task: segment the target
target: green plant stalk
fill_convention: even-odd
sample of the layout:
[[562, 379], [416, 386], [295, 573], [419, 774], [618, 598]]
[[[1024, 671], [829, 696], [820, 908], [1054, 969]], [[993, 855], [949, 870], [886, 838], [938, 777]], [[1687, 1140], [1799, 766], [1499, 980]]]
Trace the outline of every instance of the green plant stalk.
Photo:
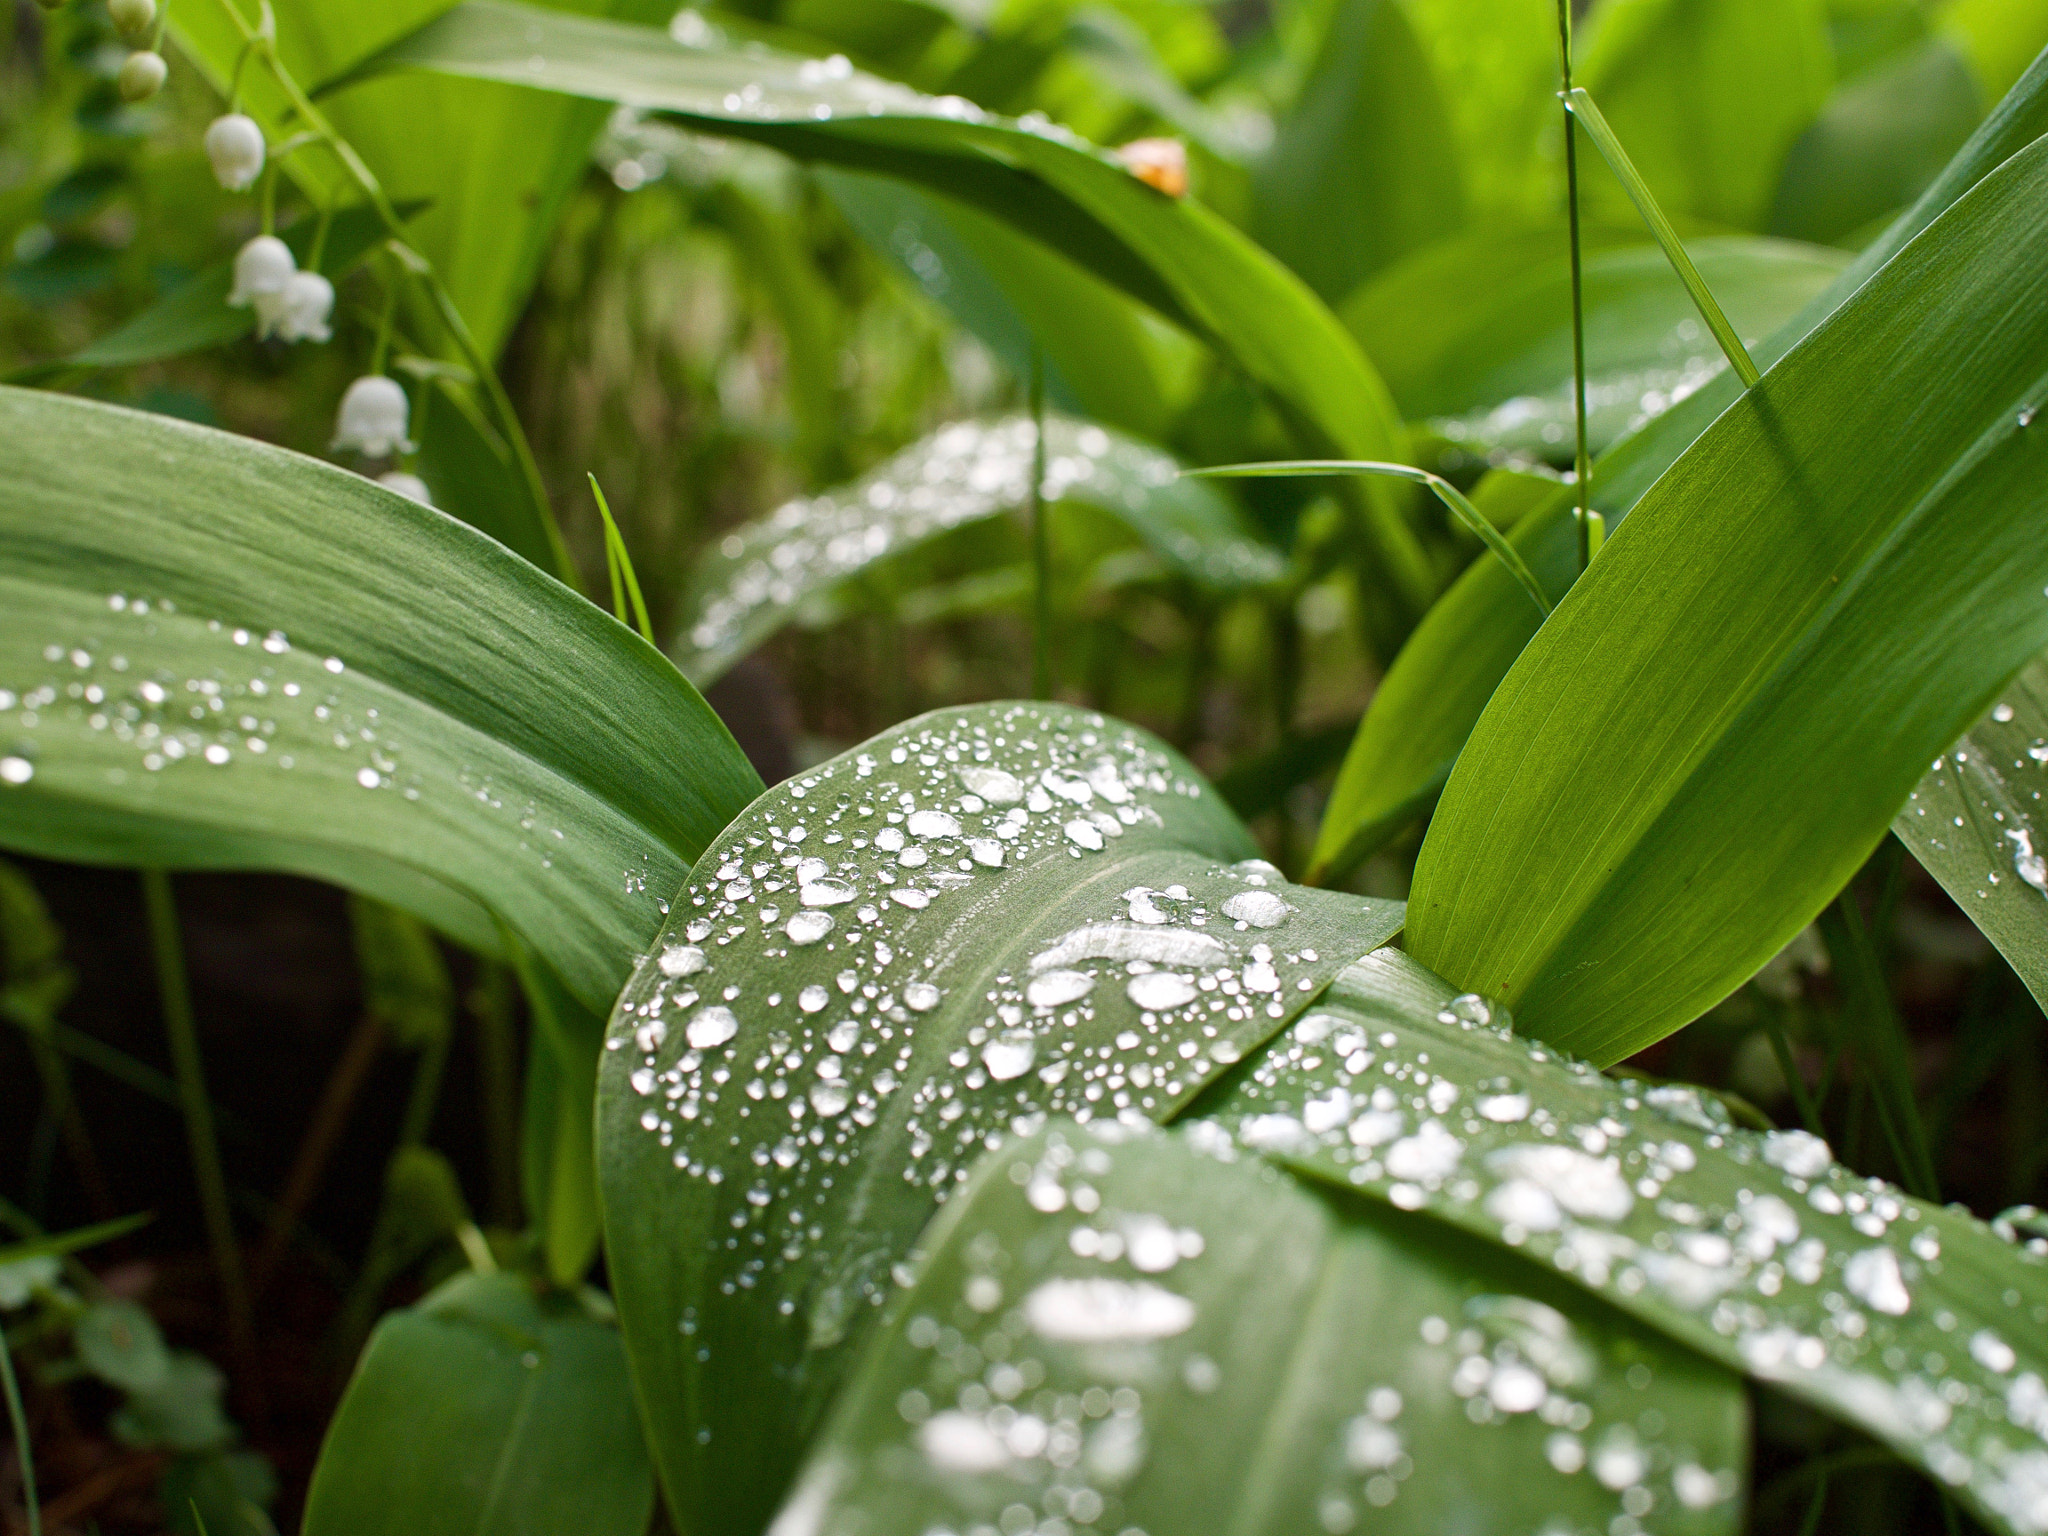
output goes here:
[[[606, 542], [608, 572], [610, 579], [615, 616], [623, 623], [636, 625], [642, 637], [652, 644], [656, 644], [648, 609], [628, 549], [595, 476], [591, 474], [588, 478], [602, 518]], [[628, 598], [631, 605], [631, 617], [628, 616]]]
[[1557, 7], [1566, 168], [1574, 362], [1575, 442], [1575, 477], [1579, 570], [1584, 571], [1595, 551], [1590, 510], [1590, 460], [1587, 425], [1587, 395], [1583, 313], [1582, 246], [1575, 126], [1569, 100], [1572, 91], [1571, 0], [1558, 0]]
[[1772, 999], [1760, 999], [1766, 1035], [1799, 1115], [1802, 1126], [1816, 1136], [1822, 1135], [1821, 1120], [1816, 1106], [1808, 1092], [1784, 1028], [1779, 1005]]
[[1612, 168], [1667, 257], [1745, 388], [1754, 387], [1761, 376], [1740, 338], [1684, 248], [1681, 239], [1588, 92], [1575, 86], [1565, 93], [1566, 111], [1585, 129]]
[[1051, 697], [1051, 582], [1049, 540], [1043, 495], [1045, 468], [1045, 421], [1042, 353], [1034, 346], [1029, 387], [1029, 407], [1033, 422], [1033, 444], [1029, 508], [1033, 559], [1033, 698], [1044, 699]]
[[0, 1389], [4, 1389], [10, 1424], [16, 1441], [22, 1474], [23, 1492], [29, 1536], [41, 1536], [41, 1512], [28, 1424], [4, 1330], [0, 1330]]
[[1438, 498], [1496, 556], [1521, 585], [1546, 619], [1554, 607], [1520, 554], [1481, 511], [1450, 483], [1424, 469], [1392, 462], [1336, 460], [1297, 460], [1217, 466], [1185, 471], [1186, 476], [1202, 478], [1273, 478], [1321, 475], [1379, 475], [1426, 485]]
[[516, 983], [510, 968], [499, 962], [484, 961], [467, 1003], [477, 1027], [477, 1058], [491, 1197], [491, 1216], [496, 1224], [510, 1229], [519, 1222], [515, 993]]
[[140, 871], [167, 1038], [179, 1089], [193, 1169], [232, 1336], [246, 1361], [255, 1361], [253, 1318], [205, 1083], [174, 898], [168, 876], [160, 868]]
[[1913, 1091], [1906, 1039], [1872, 942], [1852, 891], [1846, 889], [1822, 915], [1819, 923], [1834, 966], [1853, 1005], [1858, 1008], [1874, 1074], [1871, 1097], [1882, 1128], [1903, 1176], [1902, 1181], [1911, 1192], [1931, 1200], [1939, 1199], [1938, 1182]]
[[421, 1050], [398, 1140], [399, 1147], [419, 1146], [425, 1142], [438, 1103], [441, 1083], [450, 1046], [452, 1030], [440, 1030]]
[[556, 520], [528, 440], [493, 365], [485, 357], [431, 265], [404, 244], [404, 226], [375, 175], [350, 144], [336, 131], [276, 56], [274, 44], [264, 28], [252, 27], [233, 0], [218, 1], [243, 38], [245, 50], [257, 53], [302, 122], [336, 158], [376, 212], [412, 273], [421, 281], [456, 346], [481, 385], [492, 414], [540, 516], [561, 580], [580, 591], [580, 578]]

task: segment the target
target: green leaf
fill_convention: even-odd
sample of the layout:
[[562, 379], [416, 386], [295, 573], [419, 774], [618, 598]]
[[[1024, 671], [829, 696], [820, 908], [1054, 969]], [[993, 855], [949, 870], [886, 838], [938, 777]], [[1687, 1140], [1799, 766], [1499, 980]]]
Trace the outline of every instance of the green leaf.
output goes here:
[[1341, 300], [1379, 269], [1460, 228], [1465, 212], [1460, 167], [1443, 94], [1401, 6], [1394, 0], [1336, 0], [1318, 56], [1298, 99], [1254, 175], [1254, 233], [1330, 302]]
[[[1506, 572], [1489, 556], [1482, 556], [1432, 608], [1396, 659], [1367, 712], [1354, 753], [1358, 766], [1346, 769], [1319, 837], [1312, 878], [1333, 878], [1346, 868], [1346, 855], [1359, 858], [1435, 800], [1483, 707], [1535, 631], [1533, 614]], [[1994, 168], [2048, 129], [2048, 60], [2039, 61], [1916, 204], [1799, 315], [1752, 350], [1762, 365], [1773, 363], [1866, 283], [1892, 257]], [[1613, 526], [1736, 396], [1736, 381], [1724, 372], [1615, 447], [1595, 465], [1591, 498]], [[1509, 538], [1559, 600], [1577, 574], [1572, 490], [1563, 489], [1517, 524]], [[1348, 784], [1358, 798], [1341, 810]]]
[[138, 1213], [61, 1233], [47, 1235], [0, 1247], [0, 1266], [19, 1264], [32, 1259], [69, 1254], [113, 1240], [146, 1225], [155, 1217], [150, 1213]]
[[[526, 299], [565, 196], [587, 167], [589, 148], [605, 117], [597, 107], [479, 83], [416, 79], [384, 82], [323, 104], [337, 130], [353, 145], [393, 199], [425, 198], [433, 205], [414, 226], [417, 247], [432, 261], [485, 355], [495, 357]], [[443, 11], [447, 0], [361, 0], [339, 8], [316, 0], [274, 0], [278, 57], [306, 89]], [[243, 45], [241, 34], [223, 8], [241, 0], [193, 0], [170, 13], [171, 32], [216, 90], [225, 95]], [[284, 97], [258, 63], [251, 62], [241, 73], [242, 108], [259, 120], [274, 146], [297, 129]], [[316, 198], [330, 198], [350, 188], [333, 157], [315, 148], [300, 150], [287, 164], [293, 176]], [[655, 20], [667, 12], [649, 0], [555, 0], [563, 9]]]
[[1517, 0], [1405, 0], [1402, 9], [1435, 75], [1456, 138], [1459, 167], [1475, 225], [1499, 228], [1556, 216], [1562, 163], [1547, 141], [1558, 131], [1558, 50], [1554, 11]]
[[1079, 266], [986, 213], [888, 178], [825, 169], [818, 177], [842, 212], [873, 247], [887, 256], [924, 292], [990, 348], [1019, 380], [1031, 378], [1034, 349], [1042, 360], [1046, 397], [1055, 408], [1157, 439], [1170, 428], [1169, 356], [1156, 327], [1148, 328], [1131, 300]]
[[[686, 618], [675, 648], [685, 673], [704, 686], [789, 620], [806, 600], [876, 563], [957, 527], [1024, 506], [1029, 502], [1034, 428], [1028, 415], [989, 421], [958, 421], [914, 444], [849, 486], [792, 502], [728, 535], [697, 569], [685, 605]], [[1227, 590], [1271, 582], [1282, 564], [1215, 488], [1182, 478], [1171, 456], [1098, 426], [1048, 416], [1045, 499], [1093, 506], [1124, 521], [1179, 572], [1209, 587]]]
[[170, 1373], [171, 1355], [151, 1315], [135, 1301], [111, 1297], [94, 1303], [83, 1312], [73, 1330], [73, 1345], [83, 1366], [102, 1381], [128, 1393], [144, 1392], [163, 1384]]
[[[1404, 413], [1476, 452], [1506, 451], [1543, 458], [1569, 458], [1573, 432], [1572, 333], [1569, 262], [1560, 238], [1550, 242], [1541, 262], [1446, 265], [1443, 284], [1425, 297], [1410, 280], [1381, 291], [1373, 284], [1347, 304], [1344, 317], [1378, 359], [1373, 337], [1403, 329], [1431, 332], [1406, 347], [1402, 371], [1385, 370]], [[1727, 365], [1662, 253], [1654, 246], [1637, 245], [1591, 255], [1582, 266], [1589, 439], [1601, 452], [1698, 388]], [[1769, 335], [1797, 314], [1835, 279], [1850, 258], [1815, 246], [1751, 239], [1713, 239], [1687, 243], [1696, 265], [1744, 339]], [[1418, 313], [1443, 317], [1445, 323], [1425, 328], [1415, 323]], [[1408, 308], [1422, 298], [1431, 308]]]
[[1383, 388], [1340, 325], [1295, 276], [1198, 203], [1161, 194], [1134, 178], [1113, 157], [1051, 127], [1030, 128], [995, 117], [958, 98], [930, 98], [857, 72], [760, 48], [726, 51], [687, 46], [656, 30], [553, 13], [509, 0], [466, 0], [352, 70], [348, 79], [409, 68], [521, 84], [666, 112], [699, 131], [755, 139], [802, 160], [897, 176], [977, 207], [1052, 247], [1204, 338], [1290, 406], [1315, 432], [1357, 457], [1397, 457], [1398, 431]]
[[2048, 787], [2048, 657], [2036, 656], [2001, 694], [1998, 701], [1938, 760], [1893, 823], [1893, 830], [2002, 954], [2038, 1000], [2048, 1003], [2048, 850], [2048, 816], [2043, 809], [2043, 789]]
[[1036, 1515], [1098, 1530], [1138, 1529], [1160, 1536], [1361, 1531], [1411, 1533], [1632, 1529], [1634, 1515], [1661, 1533], [1735, 1532], [1741, 1524], [1748, 1414], [1738, 1380], [1511, 1253], [1237, 1154], [1209, 1123], [1174, 1137], [1063, 1122], [995, 1150], [924, 1237], [929, 1256], [830, 1421], [777, 1528], [822, 1536], [966, 1529]]
[[1515, 1006], [1529, 1031], [1602, 1061], [1616, 1060], [1681, 1026], [1731, 991], [1804, 927], [1864, 860], [1923, 772], [2048, 636], [2048, 548], [2035, 535], [2047, 488], [2048, 439], [2029, 427], [2048, 341], [2048, 141], [2016, 155], [1949, 211], [1735, 403], [1650, 491], [1508, 673], [1454, 769], [1417, 863], [1410, 947], [1425, 964]]
[[1917, 197], [1965, 142], [1983, 114], [1977, 81], [1954, 42], [1931, 39], [1868, 75], [1841, 86], [1790, 151], [1775, 196], [1769, 227], [1773, 233], [1804, 240], [1833, 241], [1849, 238]]
[[169, 866], [286, 869], [335, 881], [409, 911], [475, 950], [499, 953], [501, 918], [594, 1010], [607, 1006], [691, 859], [757, 790], [758, 780], [710, 709], [651, 646], [476, 531], [337, 468], [231, 435], [61, 396], [0, 389], [0, 445], [10, 469], [0, 502], [0, 844], [49, 857]]
[[547, 969], [520, 950], [513, 955], [532, 1019], [524, 1094], [520, 1153], [522, 1190], [527, 1211], [542, 1238], [542, 1256], [550, 1277], [559, 1285], [572, 1286], [587, 1272], [601, 1237], [601, 1224], [594, 1154], [594, 1107], [599, 1059], [604, 1037], [604, 1017], [568, 994]]
[[431, 934], [413, 917], [387, 905], [358, 896], [350, 899], [349, 910], [363, 994], [363, 1011], [383, 1023], [403, 1047], [417, 1050], [448, 1039], [454, 1029], [454, 986]]
[[1137, 729], [1060, 705], [995, 704], [926, 715], [771, 790], [706, 853], [614, 1016], [600, 1079], [598, 1144], [608, 1258], [645, 1420], [673, 1511], [687, 1530], [742, 1532], [763, 1525], [931, 1212], [988, 1143], [1049, 1113], [1136, 1121], [1169, 1115], [1221, 1069], [1281, 1027], [1343, 963], [1400, 926], [1400, 905], [1287, 886], [1215, 794], [1177, 755]]
[[485, 421], [466, 389], [443, 375], [421, 379], [411, 390], [415, 404], [414, 435], [421, 446], [415, 468], [428, 485], [435, 507], [483, 531], [537, 567], [566, 580], [568, 575], [544, 509], [537, 505], [503, 438]]
[[2040, 1470], [2048, 1465], [2047, 1258], [2006, 1241], [1968, 1213], [1925, 1203], [1832, 1162], [1825, 1142], [1803, 1131], [1742, 1131], [1713, 1096], [1687, 1086], [1616, 1080], [1509, 1031], [1505, 1012], [1455, 988], [1400, 953], [1385, 949], [1343, 973], [1315, 1009], [1193, 1109], [1290, 1167], [1507, 1246], [1712, 1361], [1763, 1380], [1884, 1442], [2005, 1532], [2039, 1529]]
[[[1610, 0], [1593, 14], [1574, 81], [1594, 95], [1661, 205], [1672, 215], [1688, 214], [1740, 229], [1761, 229], [1788, 150], [1822, 107], [1834, 78], [1823, 0]], [[1580, 182], [1593, 207], [1622, 211], [1618, 185], [1592, 165]]]
[[304, 1526], [307, 1536], [467, 1536], [483, 1530], [510, 1536], [551, 1536], [570, 1529], [596, 1536], [640, 1536], [652, 1512], [653, 1485], [616, 1331], [569, 1297], [537, 1297], [526, 1280], [502, 1274], [452, 1279], [419, 1305], [387, 1316], [373, 1334], [326, 1436], [310, 1488]]

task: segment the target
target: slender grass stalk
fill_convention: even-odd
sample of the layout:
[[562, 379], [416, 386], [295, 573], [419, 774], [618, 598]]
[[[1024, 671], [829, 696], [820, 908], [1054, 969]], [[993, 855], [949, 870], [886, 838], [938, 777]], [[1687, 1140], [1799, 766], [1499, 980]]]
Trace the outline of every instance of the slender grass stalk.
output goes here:
[[1588, 92], [1575, 86], [1564, 95], [1568, 113], [1586, 130], [1619, 179], [1680, 278], [1745, 388], [1754, 387], [1761, 376], [1740, 338], [1687, 253], [1677, 233]]
[[1569, 102], [1572, 84], [1571, 0], [1557, 0], [1561, 89], [1564, 122], [1574, 361], [1575, 445], [1575, 475], [1579, 570], [1584, 571], [1596, 551], [1590, 503], [1591, 468], [1587, 424], [1588, 415], [1583, 313], [1582, 243], [1575, 125]]
[[1871, 1097], [1882, 1130], [1901, 1171], [1903, 1184], [1913, 1193], [1928, 1199], [1939, 1199], [1938, 1182], [1913, 1088], [1906, 1038], [1879, 961], [1852, 890], [1845, 890], [1822, 916], [1819, 923], [1836, 972], [1861, 1023], [1861, 1035], [1869, 1050], [1862, 1056], [1872, 1066]]
[[1816, 1477], [1814, 1491], [1800, 1528], [1799, 1536], [1816, 1536], [1826, 1503], [1829, 1480], [1829, 1473], [1823, 1469]]
[[[648, 609], [628, 549], [595, 476], [591, 473], [588, 478], [602, 518], [606, 543], [607, 563], [615, 615], [621, 623], [636, 625], [643, 638], [651, 644], [656, 644]], [[628, 616], [628, 599], [631, 605], [631, 617]]]
[[1217, 478], [1270, 478], [1321, 475], [1379, 475], [1426, 485], [1461, 522], [1484, 543], [1518, 581], [1546, 619], [1554, 607], [1517, 550], [1467, 497], [1439, 476], [1416, 467], [1391, 462], [1335, 460], [1300, 460], [1215, 466], [1183, 472], [1190, 477]]
[[1803, 1128], [1817, 1136], [1823, 1134], [1818, 1108], [1809, 1094], [1783, 1026], [1781, 1011], [1776, 1002], [1761, 998], [1765, 1032], [1793, 1100]]
[[477, 1029], [477, 1061], [491, 1200], [491, 1219], [501, 1227], [515, 1227], [520, 1219], [519, 1172], [516, 1018], [516, 983], [510, 968], [498, 962], [482, 962], [477, 981], [467, 1001]]
[[[561, 579], [573, 588], [581, 581], [557, 522], [530, 445], [494, 367], [481, 350], [430, 263], [406, 245], [404, 225], [377, 178], [348, 141], [341, 136], [277, 57], [274, 39], [274, 17], [265, 3], [259, 24], [252, 26], [234, 0], [217, 1], [244, 41], [243, 60], [253, 53], [273, 77], [296, 115], [338, 161], [385, 225], [394, 251], [422, 285], [456, 347], [478, 380], [498, 431], [538, 513]], [[237, 62], [237, 91], [242, 63]]]
[[0, 1389], [4, 1389], [9, 1420], [16, 1442], [21, 1467], [28, 1536], [41, 1536], [41, 1511], [28, 1423], [4, 1330], [0, 1330]]
[[1029, 407], [1033, 422], [1033, 444], [1029, 508], [1033, 559], [1033, 698], [1048, 699], [1051, 695], [1051, 582], [1049, 540], [1043, 496], [1045, 469], [1045, 422], [1043, 354], [1034, 345], [1029, 386]]
[[360, 1091], [385, 1043], [383, 1025], [373, 1014], [362, 1018], [331, 1072], [321, 1098], [309, 1120], [250, 1272], [252, 1289], [258, 1296], [267, 1288], [303, 1213], [318, 1189]]
[[232, 1336], [238, 1351], [253, 1370], [256, 1358], [253, 1316], [232, 1219], [228, 1194], [212, 1118], [189, 989], [177, 911], [168, 875], [158, 868], [140, 871], [167, 1038], [177, 1080], [195, 1179]]

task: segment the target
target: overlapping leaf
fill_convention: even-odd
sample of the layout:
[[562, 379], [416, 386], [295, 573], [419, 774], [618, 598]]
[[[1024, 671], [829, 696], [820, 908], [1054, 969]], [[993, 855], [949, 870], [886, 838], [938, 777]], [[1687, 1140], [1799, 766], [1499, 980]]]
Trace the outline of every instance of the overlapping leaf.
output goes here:
[[926, 1236], [930, 1256], [836, 1412], [776, 1530], [842, 1536], [858, 1532], [958, 1530], [1033, 1519], [1176, 1536], [1365, 1530], [1391, 1534], [1634, 1527], [1684, 1534], [1738, 1530], [1746, 1471], [1746, 1410], [1737, 1379], [1518, 1258], [1364, 1199], [1324, 1190], [1236, 1150], [1206, 1122], [1177, 1137], [1063, 1123], [995, 1151]]
[[[1028, 415], [995, 420], [956, 422], [903, 451], [850, 486], [787, 503], [769, 516], [729, 534], [695, 574], [677, 651], [685, 673], [705, 685], [788, 620], [806, 599], [888, 557], [958, 527], [1029, 503], [1035, 429]], [[1278, 554], [1254, 537], [1229, 502], [1206, 482], [1182, 479], [1170, 456], [1098, 426], [1050, 416], [1047, 423], [1045, 499], [1091, 505], [1123, 520], [1177, 570], [1204, 585], [1228, 589], [1272, 580], [1281, 569]]]
[[1939, 761], [1921, 782], [1893, 824], [1895, 832], [2000, 951], [2037, 999], [2048, 1003], [2048, 817], [2042, 792], [2048, 788], [2048, 659], [2037, 657], [2021, 671], [1997, 702]]
[[599, 1156], [608, 1254], [645, 1419], [673, 1508], [690, 1531], [748, 1531], [765, 1522], [932, 1211], [988, 1144], [1051, 1113], [1130, 1122], [1166, 1117], [1303, 1007], [1342, 964], [1399, 927], [1400, 905], [1287, 887], [1214, 792], [1178, 756], [1134, 728], [1058, 705], [999, 704], [927, 715], [770, 791], [705, 854], [614, 1017], [600, 1084]]
[[1347, 970], [1311, 1012], [1194, 1109], [1289, 1166], [1508, 1246], [1708, 1358], [1771, 1383], [1881, 1440], [2008, 1533], [2038, 1532], [2048, 1520], [2048, 1259], [2006, 1241], [1970, 1215], [1922, 1202], [1832, 1162], [1825, 1142], [1800, 1130], [1760, 1134], [1735, 1128], [1717, 1101], [1693, 1088], [1615, 1080], [1509, 1032], [1505, 1015], [1389, 949]]
[[0, 390], [0, 440], [9, 469], [0, 509], [0, 844], [50, 857], [174, 866], [287, 869], [339, 882], [411, 911], [472, 947], [497, 953], [501, 919], [593, 1010], [606, 1008], [690, 862], [759, 786], [717, 717], [651, 646], [476, 531], [329, 465], [216, 431], [55, 395]]
[[464, 1536], [485, 1530], [510, 1536], [550, 1536], [570, 1528], [596, 1536], [640, 1536], [652, 1512], [653, 1480], [631, 1401], [617, 1330], [568, 1297], [539, 1299], [528, 1282], [512, 1275], [464, 1275], [447, 1283], [417, 1306], [388, 1315], [372, 1336], [327, 1434], [309, 1492], [304, 1527], [307, 1536]]

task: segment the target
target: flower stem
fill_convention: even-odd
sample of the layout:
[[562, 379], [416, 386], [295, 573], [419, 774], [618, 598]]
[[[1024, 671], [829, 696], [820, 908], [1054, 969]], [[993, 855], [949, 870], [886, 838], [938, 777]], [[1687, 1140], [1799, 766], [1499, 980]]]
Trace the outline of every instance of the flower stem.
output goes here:
[[41, 1536], [41, 1510], [28, 1424], [5, 1335], [0, 1331], [0, 1390], [4, 1390], [9, 1419], [16, 1442], [21, 1470], [28, 1536]]
[[1583, 313], [1582, 244], [1575, 127], [1569, 100], [1572, 89], [1571, 0], [1557, 0], [1560, 59], [1561, 95], [1564, 101], [1564, 127], [1571, 284], [1575, 411], [1575, 474], [1578, 563], [1581, 572], [1589, 564], [1593, 549], [1590, 497], [1591, 464], [1588, 443], [1586, 374]]
[[1033, 422], [1033, 443], [1030, 494], [1030, 520], [1034, 570], [1033, 647], [1033, 696], [1039, 700], [1051, 697], [1051, 608], [1049, 540], [1043, 496], [1046, 456], [1043, 360], [1041, 351], [1034, 345], [1029, 390], [1029, 407]]

